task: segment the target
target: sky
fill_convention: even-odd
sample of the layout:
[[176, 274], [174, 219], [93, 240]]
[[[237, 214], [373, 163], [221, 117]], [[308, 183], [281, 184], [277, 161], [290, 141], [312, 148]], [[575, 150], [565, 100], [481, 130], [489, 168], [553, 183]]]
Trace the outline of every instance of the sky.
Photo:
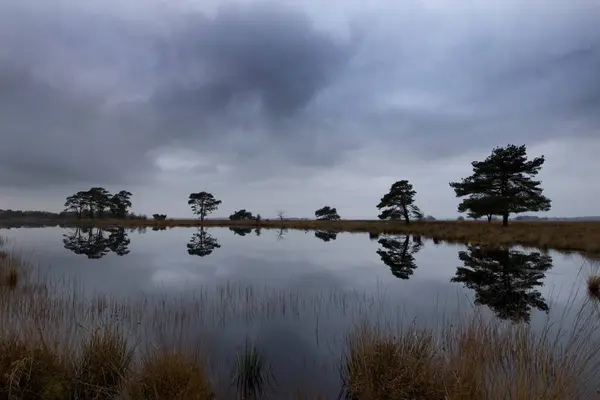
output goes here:
[[472, 173], [471, 161], [484, 159], [497, 146], [526, 144], [529, 157], [545, 156], [546, 161], [540, 175], [545, 193], [553, 202], [548, 216], [599, 215], [600, 85], [600, 2], [593, 0], [407, 0], [255, 1], [179, 0], [3, 0], [0, 9], [0, 208], [61, 211], [67, 195], [99, 185], [113, 192], [125, 189], [132, 192], [133, 212], [191, 218], [192, 214], [186, 200], [191, 192], [209, 191], [223, 203], [213, 217], [224, 217], [241, 208], [273, 218], [279, 210], [292, 217], [310, 217], [323, 205], [335, 206], [343, 218], [376, 218], [378, 201], [396, 180], [408, 179], [417, 191], [416, 203], [425, 213], [440, 218], [456, 218], [458, 201], [448, 184]]

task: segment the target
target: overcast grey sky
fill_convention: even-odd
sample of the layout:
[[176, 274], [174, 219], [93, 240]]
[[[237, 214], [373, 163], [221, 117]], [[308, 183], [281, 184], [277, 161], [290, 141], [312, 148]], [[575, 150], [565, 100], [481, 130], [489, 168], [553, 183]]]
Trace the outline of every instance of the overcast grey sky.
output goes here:
[[186, 201], [190, 192], [209, 191], [224, 202], [215, 216], [225, 216], [242, 207], [267, 217], [282, 209], [292, 216], [311, 216], [314, 210], [326, 204], [337, 207], [343, 218], [377, 217], [376, 203], [395, 180], [409, 179], [417, 191], [417, 202], [426, 214], [454, 218], [458, 201], [448, 183], [471, 173], [470, 161], [485, 158], [495, 145], [527, 144], [530, 156], [546, 155], [547, 162], [540, 176], [553, 205], [550, 215], [598, 215], [600, 130], [600, 3], [595, 0], [453, 0], [363, 1], [244, 1], [232, 3], [198, 0], [161, 1], [157, 0], [3, 0], [0, 9], [0, 208], [60, 210], [67, 195], [99, 184], [114, 192], [125, 188], [133, 192], [133, 211], [183, 217], [192, 216]]

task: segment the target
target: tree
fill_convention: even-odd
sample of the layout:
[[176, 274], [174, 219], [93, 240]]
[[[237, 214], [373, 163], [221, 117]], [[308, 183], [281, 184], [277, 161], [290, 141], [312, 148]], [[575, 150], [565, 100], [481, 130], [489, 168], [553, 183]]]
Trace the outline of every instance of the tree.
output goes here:
[[229, 216], [230, 221], [231, 220], [255, 220], [256, 218], [252, 213], [244, 209], [242, 209], [235, 212]]
[[218, 206], [223, 202], [220, 200], [216, 200], [212, 194], [207, 192], [203, 192], [195, 193], [190, 194], [188, 204], [191, 205], [192, 210], [195, 214], [199, 216], [201, 221], [203, 222], [206, 216], [212, 212], [218, 209]]
[[124, 219], [128, 215], [128, 210], [132, 205], [130, 199], [133, 194], [125, 190], [122, 190], [110, 198], [109, 207], [111, 212], [115, 217]]
[[529, 322], [532, 308], [548, 313], [549, 307], [542, 295], [535, 287], [542, 286], [546, 271], [552, 268], [552, 257], [536, 252], [526, 252], [510, 250], [505, 248], [489, 249], [469, 245], [466, 251], [459, 251], [459, 258], [465, 266], [458, 267], [456, 273], [450, 282], [461, 283], [466, 287], [475, 291], [475, 305], [487, 305], [500, 319], [509, 319], [515, 322]]
[[283, 222], [285, 218], [285, 211], [277, 211], [277, 215], [280, 220], [281, 221]]
[[156, 220], [164, 220], [168, 217], [167, 216], [166, 214], [160, 214], [156, 213], [154, 214], [153, 215], [153, 219]]
[[459, 212], [472, 211], [474, 216], [488, 215], [488, 220], [492, 220], [490, 215], [502, 215], [502, 226], [507, 226], [509, 215], [530, 211], [548, 211], [551, 206], [551, 200], [542, 195], [541, 181], [532, 180], [539, 172], [545, 160], [543, 155], [530, 161], [527, 161], [526, 146], [507, 145], [509, 146], [493, 148], [491, 155], [483, 161], [472, 161], [473, 174], [459, 182], [451, 182], [450, 185], [454, 190], [458, 198], [468, 196], [458, 208]]
[[411, 184], [406, 180], [401, 180], [392, 185], [389, 192], [381, 198], [380, 202], [377, 206], [378, 209], [383, 209], [382, 213], [377, 217], [380, 219], [389, 219], [393, 220], [398, 219], [403, 219], [409, 225], [411, 218], [422, 219], [423, 214], [418, 207], [414, 204], [416, 192]]
[[84, 211], [87, 205], [87, 200], [84, 195], [84, 192], [79, 192], [66, 198], [66, 201], [64, 205], [65, 211], [70, 212], [75, 212], [78, 219], [81, 219]]
[[[65, 204], [65, 211], [75, 212], [78, 218], [82, 218], [83, 216], [91, 218], [102, 217], [105, 210], [114, 206], [111, 195], [106, 189], [99, 187], [94, 187], [87, 191], [80, 191], [71, 196], [67, 197]], [[131, 202], [129, 200], [130, 193], [125, 191], [121, 191], [117, 198], [120, 202], [120, 210], [124, 208], [126, 213], [127, 208], [131, 206]]]
[[324, 220], [335, 221], [340, 220], [340, 217], [336, 209], [329, 206], [325, 206], [315, 211], [315, 216], [317, 220]]
[[502, 213], [500, 205], [497, 198], [489, 196], [479, 198], [475, 197], [466, 198], [459, 204], [458, 209], [459, 212], [467, 212], [468, 217], [476, 220], [485, 216], [490, 224], [494, 215]]
[[109, 207], [111, 203], [111, 199], [110, 194], [107, 190], [101, 187], [93, 187], [88, 191], [89, 201], [90, 217], [93, 218], [97, 216], [101, 218], [104, 215], [105, 209]]

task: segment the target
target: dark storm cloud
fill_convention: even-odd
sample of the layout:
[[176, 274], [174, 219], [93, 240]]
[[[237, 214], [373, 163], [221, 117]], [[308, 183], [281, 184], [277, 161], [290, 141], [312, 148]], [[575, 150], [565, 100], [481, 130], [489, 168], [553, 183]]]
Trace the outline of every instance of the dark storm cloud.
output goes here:
[[[263, 151], [272, 143], [275, 150], [298, 152], [290, 158], [309, 163], [322, 159], [318, 151], [312, 159], [312, 134], [290, 119], [298, 114], [347, 62], [352, 49], [315, 30], [306, 14], [275, 4], [262, 4], [222, 8], [213, 19], [200, 14], [187, 14], [183, 19], [171, 14], [169, 29], [158, 29], [150, 23], [133, 23], [106, 15], [66, 11], [48, 16], [14, 4], [4, 6], [2, 36], [10, 44], [0, 54], [0, 97], [3, 145], [0, 153], [2, 168], [0, 183], [37, 185], [79, 182], [124, 183], [151, 176], [153, 166], [143, 154], [163, 145], [187, 143], [212, 152], [223, 152], [224, 159], [233, 159], [239, 156], [253, 158], [257, 147]], [[248, 146], [248, 138], [235, 139], [243, 134], [255, 134], [262, 144]], [[292, 139], [292, 149], [277, 136], [303, 135], [305, 140]]]
[[[272, 116], [282, 116], [289, 115], [306, 105], [345, 63], [350, 55], [352, 48], [338, 44], [328, 36], [315, 30], [306, 15], [274, 3], [260, 3], [253, 5], [222, 7], [214, 19], [186, 17], [186, 26], [179, 30], [161, 47], [162, 53], [160, 69], [179, 78], [194, 65], [198, 68], [180, 88], [167, 87], [164, 94], [167, 104], [179, 108], [182, 102], [195, 109], [210, 112], [220, 111], [238, 95], [246, 93], [258, 93], [265, 111]], [[162, 99], [160, 93], [156, 100]]]
[[[157, 170], [151, 157], [172, 146], [190, 149], [238, 169], [241, 179], [284, 173], [290, 167], [328, 168], [342, 163], [349, 151], [376, 142], [389, 151], [402, 147], [419, 159], [452, 156], [471, 148], [486, 148], [508, 142], [532, 143], [563, 135], [592, 136], [598, 131], [600, 104], [600, 32], [591, 3], [581, 0], [568, 3], [518, 8], [520, 3], [507, 1], [498, 9], [482, 7], [471, 13], [465, 2], [452, 13], [445, 9], [432, 9], [410, 3], [406, 7], [385, 2], [369, 9], [368, 24], [353, 24], [348, 38], [341, 39], [313, 24], [315, 16], [339, 14], [342, 10], [314, 8], [306, 2], [307, 14], [282, 4], [258, 2], [219, 8], [213, 16], [180, 8], [170, 13], [125, 14], [116, 4], [111, 12], [102, 12], [63, 0], [43, 3], [54, 12], [32, 6], [39, 3], [10, 1], [0, 4], [0, 41], [0, 184], [11, 186], [85, 183], [120, 184], [150, 181]], [[103, 2], [105, 11], [113, 7]]]

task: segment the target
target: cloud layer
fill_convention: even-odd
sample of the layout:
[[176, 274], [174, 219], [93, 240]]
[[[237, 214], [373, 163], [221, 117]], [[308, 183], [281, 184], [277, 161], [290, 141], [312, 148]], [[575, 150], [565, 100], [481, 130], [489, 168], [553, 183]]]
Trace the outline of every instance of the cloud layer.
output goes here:
[[[600, 88], [600, 29], [596, 24], [600, 6], [591, 1], [554, 2], [414, 1], [393, 5], [389, 2], [333, 2], [323, 5], [316, 1], [274, 2], [247, 1], [221, 6], [214, 2], [190, 1], [169, 5], [138, 0], [81, 3], [65, 0], [10, 0], [0, 5], [0, 142], [0, 185], [5, 188], [2, 201], [13, 204], [37, 191], [48, 195], [36, 208], [57, 209], [69, 189], [94, 185], [134, 187], [144, 213], [160, 208], [182, 215], [189, 191], [215, 190], [234, 208], [243, 198], [266, 214], [277, 204], [295, 214], [306, 214], [323, 203], [337, 201], [353, 216], [375, 216], [373, 205], [395, 179], [411, 179], [432, 214], [453, 214], [456, 202], [446, 182], [462, 175], [431, 181], [433, 166], [466, 174], [472, 157], [484, 157], [493, 146], [525, 142], [532, 149], [557, 149], [547, 165], [562, 163], [566, 166], [545, 180], [550, 191], [562, 182], [581, 182], [581, 196], [600, 192], [581, 172], [595, 161], [582, 156], [598, 145]], [[555, 199], [556, 213], [590, 213], [593, 209], [591, 200], [570, 212], [568, 199]], [[577, 157], [560, 150], [574, 145]], [[310, 198], [314, 204], [296, 200], [300, 195]], [[147, 198], [159, 188], [160, 194]]]

